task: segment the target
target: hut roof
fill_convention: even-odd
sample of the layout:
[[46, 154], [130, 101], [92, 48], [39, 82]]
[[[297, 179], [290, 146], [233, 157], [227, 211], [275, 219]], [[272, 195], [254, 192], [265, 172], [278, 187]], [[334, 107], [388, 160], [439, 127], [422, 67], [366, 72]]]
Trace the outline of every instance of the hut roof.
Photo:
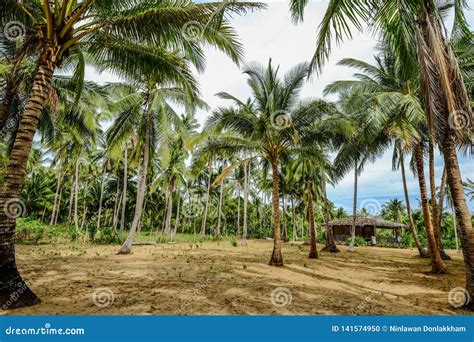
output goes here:
[[[394, 222], [384, 220], [379, 218], [373, 217], [356, 217], [356, 227], [365, 227], [367, 226], [379, 228], [393, 229], [398, 228], [405, 228], [406, 226], [405, 224]], [[332, 226], [352, 226], [353, 221], [352, 217], [335, 220], [328, 223]]]

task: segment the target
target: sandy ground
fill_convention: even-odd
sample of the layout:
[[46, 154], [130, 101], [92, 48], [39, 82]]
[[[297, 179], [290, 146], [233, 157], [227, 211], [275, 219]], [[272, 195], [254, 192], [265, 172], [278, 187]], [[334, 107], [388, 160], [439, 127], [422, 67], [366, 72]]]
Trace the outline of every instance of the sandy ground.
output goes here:
[[117, 246], [72, 246], [68, 245], [18, 246], [17, 250], [19, 270], [42, 301], [40, 305], [0, 313], [20, 315], [271, 315], [406, 315], [438, 315], [471, 314], [467, 311], [453, 309], [448, 303], [448, 293], [452, 288], [464, 286], [464, 272], [461, 254], [451, 251], [454, 260], [449, 262], [449, 275], [429, 275], [429, 261], [419, 259], [415, 250], [407, 250], [369, 247], [356, 249], [355, 253], [348, 253], [343, 246], [340, 254], [321, 253], [318, 260], [307, 260], [308, 246], [297, 244], [285, 244], [283, 248], [285, 267], [277, 268], [266, 265], [272, 250], [272, 241], [249, 241], [247, 245], [232, 246], [229, 242], [213, 242], [191, 245], [186, 243], [134, 246], [133, 254], [128, 256], [116, 255]]

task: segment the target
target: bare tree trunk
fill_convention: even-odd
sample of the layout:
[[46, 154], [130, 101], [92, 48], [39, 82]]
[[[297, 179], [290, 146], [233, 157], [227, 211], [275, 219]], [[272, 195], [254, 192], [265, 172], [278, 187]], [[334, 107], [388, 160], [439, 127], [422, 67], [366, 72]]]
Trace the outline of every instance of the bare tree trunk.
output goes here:
[[286, 205], [286, 195], [285, 191], [283, 191], [282, 198], [282, 209], [283, 227], [283, 240], [284, 242], [288, 242], [289, 241], [287, 228], [287, 224]]
[[242, 238], [245, 240], [247, 239], [248, 227], [248, 200], [249, 184], [248, 186], [249, 176], [247, 166], [248, 165], [244, 165], [244, 188], [243, 213], [243, 234]]
[[181, 198], [180, 192], [178, 189], [177, 194], [177, 208], [175, 225], [173, 231], [173, 237], [175, 237], [180, 223], [180, 216]]
[[124, 233], [125, 225], [126, 208], [127, 204], [127, 196], [128, 174], [128, 148], [127, 144], [125, 144], [124, 153], [124, 164], [123, 185], [123, 195], [122, 204], [121, 215], [120, 228], [120, 232], [121, 236]]
[[296, 214], [294, 202], [294, 198], [292, 197], [291, 198], [292, 219], [292, 225], [293, 237], [293, 241], [297, 241], [298, 239], [296, 223]]
[[208, 163], [208, 174], [209, 172], [208, 179], [207, 190], [205, 208], [202, 223], [200, 235], [205, 237], [206, 232], [208, 213], [209, 209], [210, 193], [211, 186], [212, 168], [212, 159], [210, 159]]
[[59, 198], [59, 194], [62, 182], [62, 169], [60, 165], [58, 172], [58, 178], [56, 190], [54, 200], [51, 216], [50, 223], [50, 225], [53, 225], [56, 214], [57, 203]]
[[270, 260], [269, 265], [274, 266], [283, 266], [283, 260], [281, 248], [280, 228], [279, 207], [279, 182], [278, 165], [278, 161], [274, 160], [272, 163], [272, 189], [273, 197], [272, 195], [273, 209], [274, 233], [274, 244], [272, 256]]
[[[439, 194], [439, 201], [437, 205], [437, 218], [435, 227], [437, 240], [441, 256], [443, 260], [451, 260], [451, 257], [445, 252], [444, 247], [442, 241], [442, 221], [443, 211], [444, 199], [447, 182], [447, 174], [446, 167], [444, 167], [441, 182]], [[434, 200], [436, 201], [436, 195]]]
[[404, 191], [406, 205], [407, 213], [409, 220], [409, 226], [417, 248], [419, 252], [420, 258], [429, 258], [430, 256], [427, 250], [423, 248], [419, 239], [416, 226], [412, 214], [410, 202], [408, 190], [406, 179], [406, 173], [405, 169], [403, 151], [400, 151], [401, 154], [400, 159], [401, 157], [400, 163], [402, 178], [403, 187]]
[[356, 231], [357, 209], [357, 203], [358, 181], [358, 163], [356, 159], [355, 163], [354, 180], [354, 187], [353, 208], [353, 220], [351, 230], [351, 241], [349, 246], [348, 249], [349, 252], [353, 252], [355, 247], [355, 235]]
[[241, 201], [240, 196], [240, 187], [238, 187], [238, 197], [237, 214], [237, 235], [240, 236], [241, 227], [240, 226], [240, 205]]
[[166, 214], [165, 225], [164, 234], [169, 235], [172, 233], [171, 222], [173, 207], [173, 193], [172, 186], [173, 185], [169, 184], [168, 189], [168, 202]]
[[103, 203], [104, 189], [105, 185], [106, 173], [105, 163], [104, 161], [104, 166], [101, 183], [101, 188], [100, 192], [99, 205], [97, 223], [97, 230], [100, 230], [101, 224], [101, 216]]
[[313, 185], [310, 179], [307, 182], [308, 205], [309, 220], [310, 238], [310, 249], [309, 258], [318, 258], [317, 244], [316, 239], [317, 239], [316, 234], [316, 229], [314, 219], [313, 196], [312, 194], [313, 190], [312, 191]]
[[322, 189], [323, 201], [322, 206], [326, 229], [325, 233], [326, 241], [326, 245], [324, 249], [332, 253], [338, 253], [341, 251], [337, 247], [335, 243], [334, 235], [332, 227], [330, 224], [331, 217], [329, 205], [327, 195], [325, 175], [323, 175], [322, 180], [322, 185], [321, 183]]
[[72, 216], [74, 204], [73, 205], [74, 200], [75, 186], [75, 177], [73, 172], [72, 177], [70, 190], [69, 205], [68, 218], [68, 222], [70, 225], [73, 221], [73, 216]]
[[[5, 208], [14, 203], [19, 203], [19, 197], [25, 174], [28, 158], [41, 113], [48, 100], [52, 78], [56, 65], [55, 50], [51, 47], [47, 47], [38, 59], [36, 72], [28, 99], [24, 109], [11, 151], [0, 193], [0, 208]], [[38, 298], [30, 289], [18, 272], [15, 256], [14, 238], [16, 225], [16, 217], [19, 213], [15, 209], [13, 213], [7, 210], [0, 210], [0, 307], [9, 309], [34, 305], [40, 302]]]
[[81, 158], [78, 158], [76, 162], [75, 170], [75, 174], [74, 197], [74, 223], [76, 228], [76, 232], [79, 232], [78, 213], [78, 200], [79, 180], [79, 167]]
[[58, 200], [56, 213], [54, 219], [54, 225], [57, 225], [58, 219], [60, 212], [62, 196], [63, 191], [64, 187], [64, 182], [63, 185], [61, 187], [59, 195], [59, 199]]
[[[217, 224], [216, 235], [219, 237], [221, 233], [221, 221], [222, 215], [223, 197], [223, 192], [224, 180], [222, 180], [220, 186], [219, 200], [218, 209], [218, 220]], [[225, 169], [225, 164], [224, 167]]]
[[432, 269], [432, 273], [445, 273], [446, 268], [441, 258], [434, 233], [433, 221], [431, 217], [431, 214], [428, 202], [426, 182], [424, 172], [424, 165], [423, 150], [421, 145], [415, 146], [415, 159], [417, 167], [417, 172], [418, 176], [423, 213], [425, 225], [426, 235], [429, 243], [430, 249]]
[[141, 218], [143, 210], [143, 205], [145, 197], [147, 182], [147, 176], [149, 164], [150, 149], [151, 141], [151, 113], [147, 108], [147, 114], [145, 139], [143, 155], [143, 160], [137, 192], [135, 212], [132, 224], [128, 236], [126, 240], [120, 249], [118, 254], [131, 254], [133, 240], [137, 232], [139, 222]]

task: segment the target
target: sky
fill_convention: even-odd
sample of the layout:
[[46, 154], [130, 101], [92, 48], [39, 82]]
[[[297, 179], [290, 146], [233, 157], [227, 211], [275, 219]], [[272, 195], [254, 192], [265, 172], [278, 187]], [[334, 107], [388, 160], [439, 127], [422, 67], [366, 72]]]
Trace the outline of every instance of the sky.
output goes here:
[[[245, 62], [255, 62], [266, 64], [271, 56], [274, 65], [279, 65], [282, 74], [299, 63], [311, 60], [314, 52], [317, 27], [321, 21], [327, 6], [328, 0], [311, 0], [306, 10], [304, 22], [297, 25], [292, 24], [287, 1], [269, 1], [267, 10], [235, 17], [231, 21], [236, 30], [245, 49]], [[222, 53], [210, 48], [206, 48], [207, 68], [202, 74], [198, 75], [201, 91], [204, 99], [211, 109], [230, 104], [216, 97], [216, 93], [223, 91], [230, 93], [241, 99], [249, 98], [250, 93], [246, 81], [246, 76], [242, 74], [242, 66], [238, 66]], [[302, 99], [315, 98], [323, 98], [323, 90], [325, 86], [337, 80], [351, 79], [353, 73], [351, 69], [335, 65], [343, 58], [355, 58], [370, 62], [374, 61], [376, 41], [369, 33], [355, 34], [354, 39], [334, 48], [320, 76], [310, 78], [301, 93]], [[370, 213], [375, 214], [380, 210], [383, 202], [396, 198], [404, 201], [403, 191], [400, 173], [391, 171], [391, 153], [387, 151], [385, 155], [372, 164], [366, 166], [359, 180], [359, 209], [365, 207]], [[329, 198], [337, 205], [351, 212], [353, 193], [353, 177], [351, 172], [333, 188], [328, 189]], [[89, 80], [100, 82], [111, 82], [120, 80], [113, 75], [106, 73], [99, 74], [92, 69], [88, 69], [86, 76]], [[410, 173], [408, 181], [408, 187], [413, 207], [417, 208], [419, 199], [418, 182]], [[472, 159], [460, 158], [462, 177], [474, 180], [474, 163]], [[439, 156], [436, 161], [436, 175], [439, 183], [443, 170], [443, 161]], [[196, 115], [200, 123], [204, 123], [210, 112], [200, 110]], [[468, 11], [468, 18], [474, 28], [474, 11]], [[469, 0], [471, 8], [474, 8], [474, 0]], [[470, 208], [474, 211], [474, 203], [469, 203]], [[336, 100], [333, 96], [328, 100]]]

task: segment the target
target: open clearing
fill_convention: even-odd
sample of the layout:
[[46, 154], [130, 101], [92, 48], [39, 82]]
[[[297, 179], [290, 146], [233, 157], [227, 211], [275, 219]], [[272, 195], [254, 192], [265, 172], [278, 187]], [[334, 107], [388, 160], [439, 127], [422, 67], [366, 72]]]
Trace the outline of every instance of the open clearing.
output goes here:
[[[464, 268], [461, 255], [452, 250], [448, 252], [454, 259], [448, 262], [449, 275], [429, 275], [429, 260], [418, 258], [415, 250], [361, 247], [351, 254], [341, 245], [341, 254], [320, 253], [320, 260], [307, 259], [308, 246], [290, 243], [283, 246], [285, 268], [267, 267], [272, 248], [272, 241], [253, 240], [234, 248], [229, 241], [194, 244], [184, 243], [134, 246], [133, 255], [116, 255], [118, 246], [43, 245], [39, 246], [21, 245], [17, 247], [18, 265], [21, 273], [43, 302], [37, 306], [9, 311], [1, 314], [30, 315], [277, 315], [438, 315], [471, 314], [467, 311], [452, 309], [448, 303], [448, 293], [452, 288], [464, 286]], [[102, 288], [109, 288], [114, 294], [114, 304], [101, 308], [92, 303], [93, 293]], [[272, 292], [277, 288], [287, 288], [291, 294], [291, 303], [282, 307], [272, 305]]]

